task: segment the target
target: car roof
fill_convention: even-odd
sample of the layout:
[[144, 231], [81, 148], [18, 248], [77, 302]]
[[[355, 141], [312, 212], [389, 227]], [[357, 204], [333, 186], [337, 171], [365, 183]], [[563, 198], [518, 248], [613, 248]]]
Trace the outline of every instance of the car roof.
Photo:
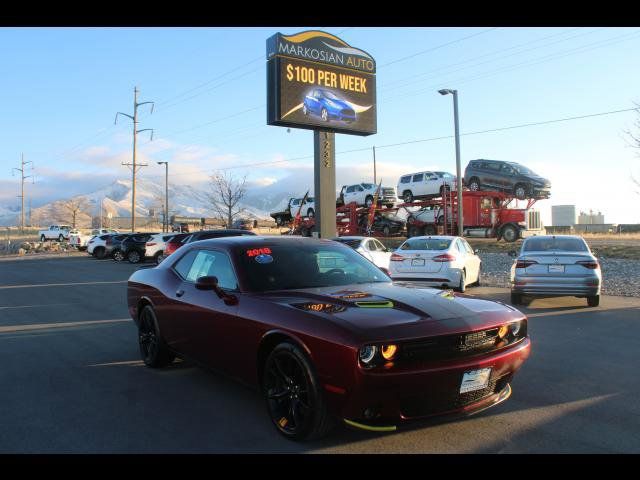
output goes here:
[[411, 237], [411, 239], [428, 239], [445, 240], [453, 240], [462, 237], [454, 236], [434, 235], [422, 235], [424, 236], [419, 236]]
[[569, 235], [559, 234], [557, 235], [536, 235], [529, 237], [525, 238], [525, 241], [529, 239], [537, 238], [538, 239], [542, 239], [563, 238], [570, 238], [584, 240], [583, 236], [577, 235]]
[[335, 237], [331, 239], [335, 241], [346, 240], [362, 240], [370, 238], [374, 238], [373, 237], [361, 236], [342, 236], [338, 237]]
[[245, 235], [240, 236], [232, 236], [201, 240], [193, 243], [192, 245], [205, 246], [216, 246], [226, 248], [232, 248], [236, 246], [240, 246], [247, 245], [254, 246], [262, 244], [271, 245], [290, 245], [292, 246], [301, 244], [301, 242], [319, 245], [325, 245], [328, 243], [343, 245], [338, 242], [328, 239], [317, 239], [310, 237], [306, 237], [290, 235], [281, 236]]

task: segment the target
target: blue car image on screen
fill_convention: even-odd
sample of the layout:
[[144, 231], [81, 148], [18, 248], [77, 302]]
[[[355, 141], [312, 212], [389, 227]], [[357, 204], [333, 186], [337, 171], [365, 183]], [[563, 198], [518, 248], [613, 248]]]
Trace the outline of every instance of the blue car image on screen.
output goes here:
[[336, 96], [330, 91], [322, 89], [314, 89], [311, 93], [305, 96], [302, 109], [305, 116], [312, 114], [320, 116], [323, 121], [327, 122], [332, 119], [344, 121], [350, 123], [356, 121], [356, 113], [350, 104]]

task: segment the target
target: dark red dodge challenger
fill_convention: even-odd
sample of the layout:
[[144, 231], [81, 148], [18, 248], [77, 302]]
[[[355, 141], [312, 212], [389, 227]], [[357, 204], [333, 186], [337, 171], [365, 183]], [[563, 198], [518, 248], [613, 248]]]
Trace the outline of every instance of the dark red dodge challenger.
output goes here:
[[505, 304], [434, 289], [395, 285], [384, 272], [347, 246], [332, 241], [307, 238], [247, 236], [205, 240], [186, 245], [156, 268], [137, 270], [128, 281], [128, 307], [139, 329], [139, 345], [145, 363], [151, 367], [164, 367], [178, 355], [260, 387], [273, 423], [280, 432], [291, 439], [312, 439], [324, 435], [338, 418], [355, 427], [381, 431], [393, 430], [406, 422], [444, 414], [470, 414], [507, 400], [511, 392], [509, 382], [530, 353], [526, 316]]

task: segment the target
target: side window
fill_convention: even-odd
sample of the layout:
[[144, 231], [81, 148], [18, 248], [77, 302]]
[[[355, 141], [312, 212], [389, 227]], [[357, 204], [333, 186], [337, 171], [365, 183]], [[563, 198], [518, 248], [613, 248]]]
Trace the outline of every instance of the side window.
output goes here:
[[198, 252], [197, 250], [191, 250], [179, 260], [176, 263], [173, 268], [178, 274], [178, 275], [184, 279], [186, 279], [188, 275], [194, 260]]
[[237, 284], [231, 263], [228, 257], [225, 253], [221, 252], [205, 250], [198, 250], [194, 259], [185, 278], [188, 281], [194, 282], [199, 278], [203, 276], [214, 276], [218, 278], [218, 285], [222, 288], [234, 290], [237, 289]]
[[466, 250], [469, 254], [473, 255], [474, 253], [473, 249], [466, 240], [463, 239], [462, 242]]
[[501, 167], [501, 172], [508, 175], [512, 175], [515, 173], [512, 167], [508, 165], [504, 164]]
[[493, 172], [498, 172], [500, 169], [501, 165], [497, 163], [487, 162], [486, 167], [487, 165], [486, 169]]
[[411, 179], [411, 176], [406, 176], [401, 178], [400, 183], [405, 184], [410, 183]]
[[462, 253], [466, 253], [466, 249], [463, 244], [461, 239], [457, 239], [456, 242], [456, 246], [458, 251]]
[[424, 174], [421, 173], [419, 174], [414, 175], [412, 181], [415, 182], [422, 182], [424, 177]]
[[377, 240], [372, 240], [372, 243], [376, 246], [378, 251], [385, 251], [385, 248], [383, 244]]
[[361, 185], [357, 185], [356, 188], [356, 190], [360, 192], [363, 191], [364, 191], [364, 189]]
[[354, 186], [350, 186], [346, 189], [346, 193], [353, 193], [355, 188]]

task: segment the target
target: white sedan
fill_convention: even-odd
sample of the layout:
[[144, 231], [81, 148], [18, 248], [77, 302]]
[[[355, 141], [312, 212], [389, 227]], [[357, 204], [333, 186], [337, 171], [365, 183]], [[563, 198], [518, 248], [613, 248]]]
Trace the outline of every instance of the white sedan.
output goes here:
[[464, 292], [467, 285], [479, 285], [480, 279], [481, 260], [476, 253], [464, 238], [452, 236], [420, 236], [407, 239], [391, 256], [389, 269], [391, 277], [394, 281], [416, 281], [434, 286], [454, 287], [457, 291]]
[[388, 249], [378, 240], [372, 237], [360, 236], [345, 236], [341, 237], [333, 238], [333, 240], [348, 245], [380, 268], [389, 269], [390, 259], [392, 252]]

